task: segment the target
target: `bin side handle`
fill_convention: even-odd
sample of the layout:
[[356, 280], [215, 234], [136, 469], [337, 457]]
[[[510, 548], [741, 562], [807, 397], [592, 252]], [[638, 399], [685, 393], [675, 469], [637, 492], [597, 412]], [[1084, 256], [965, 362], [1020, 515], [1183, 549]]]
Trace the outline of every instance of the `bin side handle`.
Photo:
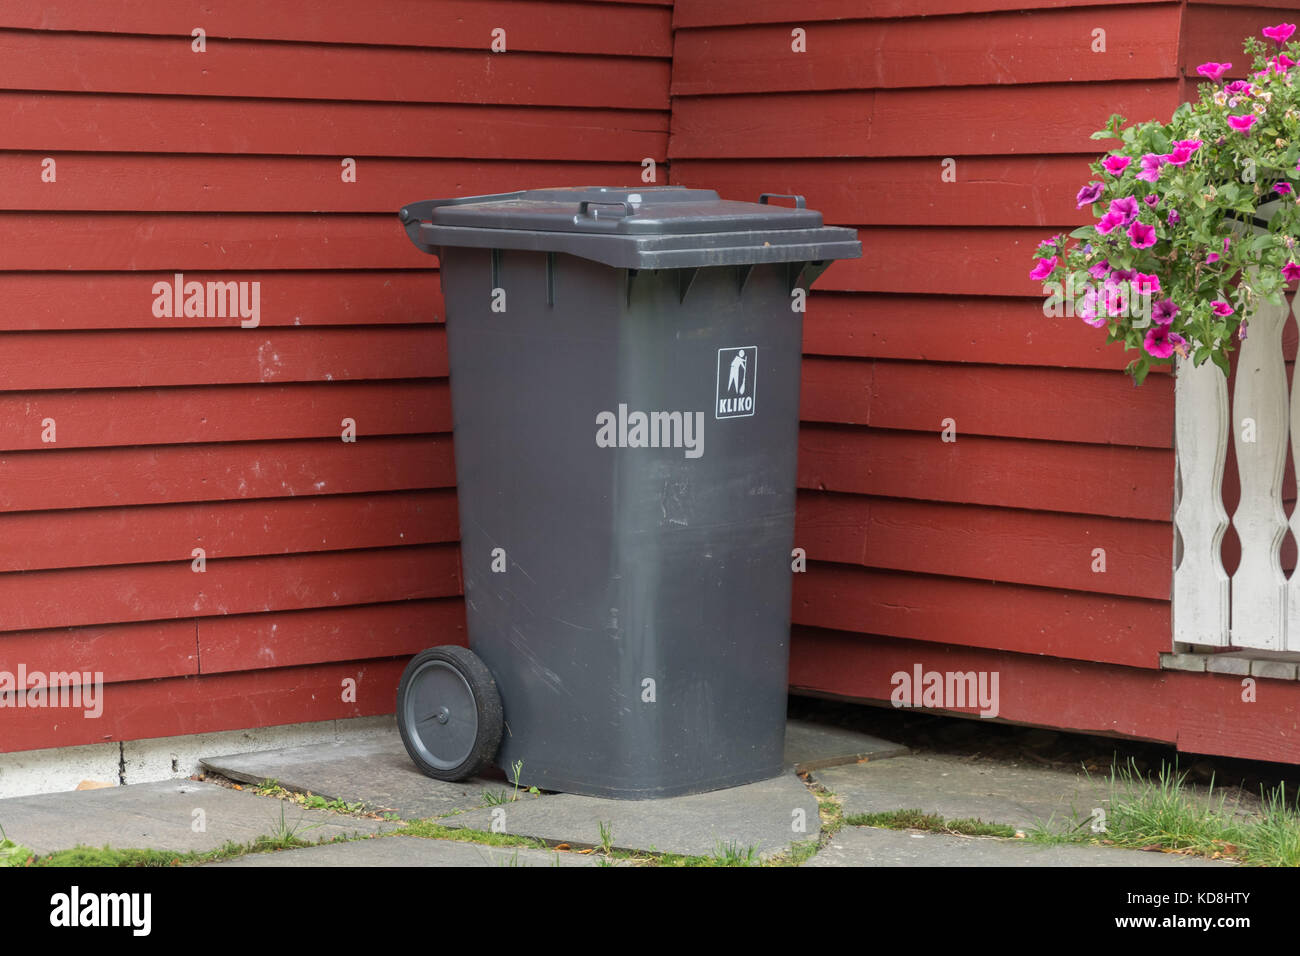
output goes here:
[[523, 195], [522, 191], [515, 192], [419, 201], [408, 204], [399, 211], [399, 218], [412, 242], [418, 245], [417, 238], [421, 222], [431, 221], [433, 211], [440, 207], [485, 202], [490, 202], [517, 199]]
[[795, 208], [801, 209], [806, 207], [805, 197], [801, 195], [791, 194], [764, 193], [759, 196], [759, 204], [769, 204], [768, 200], [772, 198], [787, 198], [795, 201]]

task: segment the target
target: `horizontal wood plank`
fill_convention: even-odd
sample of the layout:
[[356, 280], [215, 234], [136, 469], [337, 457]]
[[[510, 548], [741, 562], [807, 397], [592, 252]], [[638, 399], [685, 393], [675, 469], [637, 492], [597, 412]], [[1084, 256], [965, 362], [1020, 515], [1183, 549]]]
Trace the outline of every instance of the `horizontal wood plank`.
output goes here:
[[290, 497], [302, 495], [343, 494], [453, 487], [455, 478], [450, 435], [363, 439], [351, 444], [331, 440], [66, 449], [0, 453], [0, 512], [88, 508], [178, 502]]
[[[678, 30], [691, 27], [764, 23], [796, 23], [873, 18], [902, 18], [961, 15], [971, 13], [1111, 5], [1116, 0], [868, 0], [812, 0], [798, 4], [797, 10], [786, 0], [676, 0], [674, 7], [674, 28]], [[1129, 6], [1169, 3], [1169, 0], [1125, 0]]]
[[428, 647], [450, 644], [465, 646], [467, 642], [464, 601], [458, 597], [313, 610], [197, 618], [198, 643], [201, 650], [203, 674], [209, 674], [414, 654]]
[[[120, 389], [11, 393], [0, 393], [0, 450], [38, 450], [49, 455], [61, 449], [335, 437], [343, 445], [357, 445], [381, 436], [451, 431], [450, 392], [445, 380], [409, 383], [350, 382], [282, 385], [195, 386], [166, 389]], [[344, 419], [354, 421], [356, 442], [343, 441]], [[49, 418], [54, 420], [54, 442], [46, 441]]]
[[1076, 208], [1075, 196], [1081, 185], [1094, 177], [1088, 167], [1101, 150], [1082, 155], [1036, 156], [935, 156], [904, 158], [757, 160], [727, 159], [674, 159], [672, 166], [673, 184], [716, 189], [724, 198], [753, 201], [764, 192], [804, 194], [808, 206], [822, 212], [827, 222], [877, 226], [1038, 226], [1081, 225], [1088, 221], [1086, 214]]
[[805, 424], [800, 430], [798, 483], [801, 488], [922, 500], [941, 501], [1161, 521], [1171, 520], [1174, 460], [1172, 450], [991, 438], [968, 436], [949, 443], [942, 442], [938, 428], [931, 434]]
[[346, 44], [488, 49], [494, 28], [504, 29], [507, 50], [617, 54], [666, 57], [671, 55], [671, 0], [590, 0], [586, 2], [535, 2], [531, 0], [374, 0], [366, 5], [364, 17], [349, 0], [278, 0], [274, 5], [255, 0], [225, 0], [219, 5], [192, 0], [8, 0], [0, 10], [0, 26], [24, 29], [170, 36], [189, 50], [192, 29], [201, 25], [215, 48], [219, 38]]
[[[1169, 4], [1070, 9], [1023, 10], [968, 16], [939, 16], [899, 22], [877, 19], [822, 22], [803, 27], [802, 46], [796, 51], [790, 23], [677, 30], [673, 62], [673, 95], [936, 87], [1175, 78], [1178, 74], [1179, 6]], [[1106, 31], [1106, 51], [1094, 51], [1094, 29]]]
[[1179, 80], [1171, 80], [985, 87], [963, 87], [914, 90], [846, 91], [675, 97], [670, 152], [671, 158], [774, 158], [928, 156], [1084, 153], [1105, 143], [1094, 144], [1088, 137], [1117, 111], [1135, 122], [1159, 117], [1167, 121], [1179, 102]]
[[[439, 276], [434, 269], [398, 271], [326, 271], [304, 272], [262, 271], [247, 273], [184, 271], [183, 282], [259, 282], [260, 308], [259, 327], [286, 326], [382, 325], [439, 321], [444, 314]], [[241, 331], [256, 337], [260, 332], [240, 328], [240, 320], [218, 314], [199, 316], [154, 316], [156, 282], [175, 283], [174, 270], [138, 273], [5, 272], [0, 267], [0, 330], [215, 328]], [[428, 263], [435, 266], [437, 257], [427, 256]]]
[[445, 377], [448, 371], [445, 334], [441, 325], [362, 328], [329, 328], [205, 329], [150, 331], [146, 330], [0, 333], [0, 351], [6, 358], [0, 369], [0, 391], [185, 385], [349, 381]]
[[497, 106], [314, 102], [243, 101], [193, 97], [67, 93], [0, 92], [0, 114], [8, 117], [4, 140], [7, 149], [171, 153], [221, 153], [312, 155], [340, 158], [377, 156], [515, 159], [627, 161], [638, 165], [646, 156], [662, 162], [667, 144], [668, 114], [662, 111]]
[[[795, 627], [818, 627], [903, 640], [1010, 651], [1081, 661], [1100, 661], [1147, 669], [1158, 668], [1159, 653], [1170, 647], [1169, 604], [1164, 602], [945, 577], [899, 573], [813, 563], [807, 572], [795, 576], [793, 614]], [[804, 683], [792, 672], [791, 683], [797, 686]]]
[[0, 746], [3, 752], [185, 735], [393, 713], [396, 688], [406, 663], [406, 658], [336, 663], [300, 668], [259, 669], [238, 673], [107, 684], [102, 695], [103, 714], [97, 718], [84, 716], [83, 711], [62, 709], [53, 721], [49, 709], [14, 709], [6, 712], [6, 735]]
[[[118, 153], [114, 152], [0, 152], [0, 210], [87, 212], [230, 212], [379, 213], [396, 218], [398, 208], [417, 199], [497, 193], [577, 182], [640, 185], [642, 164], [604, 162], [428, 159], [355, 156], [355, 181], [343, 181], [343, 157], [320, 157]], [[43, 161], [54, 158], [56, 182], [42, 183]], [[663, 182], [666, 170], [655, 169], [656, 182]]]
[[0, 573], [0, 631], [93, 625], [323, 607], [452, 596], [460, 593], [458, 549], [453, 545], [431, 545], [342, 552], [208, 560], [205, 572], [193, 571], [189, 559], [157, 564]]
[[1172, 566], [1173, 528], [1169, 522], [1143, 522], [1099, 516], [1066, 515], [1008, 509], [805, 492], [800, 494], [795, 543], [806, 550], [809, 559], [888, 570], [904, 571], [1168, 601], [1170, 594], [1169, 570]]
[[[223, 97], [274, 100], [324, 100], [336, 102], [459, 103], [667, 110], [670, 61], [659, 59], [521, 52], [498, 54], [482, 50], [438, 50], [363, 46], [296, 44], [235, 40], [216, 42], [203, 54], [194, 53], [186, 40], [176, 38], [0, 29], [0, 89], [16, 90]], [[620, 79], [616, 85], [604, 81], [614, 72]]]
[[967, 296], [813, 293], [804, 320], [803, 350], [805, 354], [932, 361], [1084, 368], [1121, 370], [1132, 357], [1119, 344], [1105, 345], [1105, 336], [1075, 317], [1046, 317], [1040, 300]]
[[202, 549], [206, 562], [227, 558], [446, 543], [458, 540], [456, 500], [451, 490], [402, 492], [378, 495], [336, 495], [270, 500], [266, 499], [71, 510], [0, 515], [0, 572], [45, 570], [193, 560], [193, 550]]

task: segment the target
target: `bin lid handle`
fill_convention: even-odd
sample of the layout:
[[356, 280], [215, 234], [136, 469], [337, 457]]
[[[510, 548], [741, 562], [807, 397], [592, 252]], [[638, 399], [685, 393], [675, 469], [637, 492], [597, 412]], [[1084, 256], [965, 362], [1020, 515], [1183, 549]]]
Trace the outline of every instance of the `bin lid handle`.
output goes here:
[[619, 218], [630, 216], [635, 213], [633, 205], [629, 200], [580, 200], [578, 216], [588, 216], [592, 218], [599, 218], [600, 210], [592, 211], [591, 206], [609, 206], [621, 208], [622, 213], [609, 213]]
[[765, 193], [760, 195], [758, 202], [761, 204], [769, 204], [768, 200], [772, 198], [787, 198], [795, 201], [795, 208], [801, 209], [806, 208], [805, 196], [794, 194]]

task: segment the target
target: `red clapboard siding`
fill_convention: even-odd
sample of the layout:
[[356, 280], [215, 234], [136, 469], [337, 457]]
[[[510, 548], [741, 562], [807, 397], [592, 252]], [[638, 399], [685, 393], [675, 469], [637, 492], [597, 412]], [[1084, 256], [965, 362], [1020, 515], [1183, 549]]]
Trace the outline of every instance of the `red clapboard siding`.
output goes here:
[[206, 572], [192, 571], [190, 558], [167, 563], [0, 574], [0, 631], [87, 625], [295, 609], [450, 596], [460, 593], [457, 548], [447, 545], [412, 547], [207, 561]]
[[[833, 628], [858, 633], [864, 641], [870, 634], [942, 645], [954, 643], [1034, 655], [1107, 662], [1156, 669], [1159, 652], [1168, 650], [1169, 602], [915, 574], [906, 574], [832, 565], [813, 564], [794, 580], [793, 620], [796, 626]], [[794, 670], [790, 682], [796, 686], [813, 687]], [[865, 685], [858, 697], [872, 697]]]
[[[890, 18], [953, 15], [994, 11], [1103, 6], [1114, 4], [1117, 0], [865, 0], [814, 0], [793, 4], [788, 0], [676, 0], [674, 7], [674, 27], [679, 30], [689, 27], [767, 23], [771, 22], [797, 24], [809, 22], [866, 18]], [[1168, 4], [1171, 0], [1126, 0], [1127, 5]]]
[[[426, 382], [411, 383], [327, 383], [291, 385], [201, 386], [166, 389], [136, 389], [0, 394], [0, 450], [78, 448], [110, 446], [335, 437], [341, 441], [345, 417], [355, 422], [358, 444], [376, 436], [450, 431], [450, 402], [446, 383]], [[46, 443], [41, 437], [47, 417], [55, 420], [55, 443]]]
[[428, 646], [448, 644], [466, 645], [464, 601], [446, 598], [328, 609], [198, 618], [196, 622], [204, 674], [415, 654]]
[[352, 102], [243, 101], [171, 96], [119, 96], [103, 94], [0, 92], [0, 114], [8, 117], [4, 140], [8, 149], [170, 153], [219, 153], [413, 157], [570, 159], [639, 162], [646, 157], [663, 160], [668, 128], [667, 113], [642, 110], [577, 109], [473, 105], [376, 104]]
[[[1079, 442], [1171, 447], [1173, 428], [1172, 376], [1152, 379], [1151, 387], [1134, 393], [1131, 380], [1122, 374], [1101, 371], [1015, 368], [843, 359], [809, 358], [803, 362], [801, 420], [938, 432], [950, 418], [958, 433]], [[1027, 394], [1037, 395], [1032, 414], [1026, 414], [1024, 399]]]
[[[390, 713], [405, 656], [436, 643], [464, 643], [446, 349], [437, 259], [411, 248], [395, 214], [411, 200], [564, 184], [666, 182], [667, 166], [643, 180], [643, 160], [666, 161], [670, 109], [671, 3], [376, 0], [361, 18], [344, 0], [197, 3], [190, 0], [16, 0], [0, 9], [0, 114], [7, 117], [0, 167], [0, 614], [0, 656], [104, 671], [110, 687], [102, 721], [32, 712], [6, 724], [2, 751]], [[259, 325], [241, 329], [241, 316], [154, 316], [156, 283], [171, 285], [179, 272], [187, 282], [258, 282]], [[208, 32], [207, 52], [192, 51], [189, 33], [196, 24]], [[508, 53], [489, 52], [494, 28], [506, 30]], [[340, 696], [344, 678], [360, 682], [356, 704]], [[357, 441], [340, 441], [344, 418], [356, 420]], [[192, 570], [192, 549], [204, 548], [206, 570]], [[57, 426], [57, 442], [41, 441], [47, 418]]]
[[[406, 662], [402, 659], [323, 664], [309, 667], [246, 671], [234, 674], [107, 684], [102, 695], [103, 716], [87, 719], [80, 710], [12, 709], [6, 713], [6, 746], [10, 749], [33, 749], [210, 732], [393, 713], [395, 690]], [[346, 700], [343, 693], [345, 680], [353, 682]]]
[[[201, 282], [260, 281], [260, 328], [267, 326], [371, 325], [423, 323], [438, 320], [444, 313], [438, 273], [424, 270], [351, 272], [343, 270], [297, 273], [266, 270], [248, 274], [186, 271], [183, 280]], [[155, 282], [175, 282], [173, 270], [139, 273], [6, 273], [0, 263], [0, 330], [83, 329], [237, 328], [240, 322], [229, 317], [153, 316]], [[256, 342], [263, 331], [238, 329], [254, 336], [247, 343]]]
[[803, 350], [806, 355], [829, 355], [1012, 365], [1122, 369], [1130, 358], [1119, 344], [1107, 346], [1094, 329], [1075, 317], [1044, 317], [1042, 303], [1037, 300], [917, 295], [858, 295], [814, 293], [804, 321]]
[[[0, 633], [0, 669], [14, 674], [20, 665], [25, 665], [29, 672], [101, 672], [105, 682], [132, 681], [155, 677], [175, 677], [198, 673], [198, 648], [195, 622], [186, 620]], [[13, 738], [8, 737], [10, 724], [6, 719], [6, 743]]]
[[818, 288], [832, 290], [1009, 296], [1016, 295], [1034, 296], [1042, 309], [1045, 285], [1028, 278], [1037, 246], [1056, 233], [1056, 229], [1015, 228], [963, 229], [869, 227], [859, 230], [863, 258], [838, 261], [818, 280]]
[[[1176, 76], [1179, 6], [1172, 5], [1006, 12], [976, 16], [934, 17], [904, 24], [881, 20], [845, 20], [804, 27], [803, 52], [794, 52], [791, 23], [679, 31], [673, 55], [673, 95], [921, 87], [1169, 78]], [[1093, 52], [1093, 30], [1106, 30], [1106, 52]]]
[[520, 52], [503, 56], [486, 51], [432, 50], [279, 44], [270, 52], [264, 42], [228, 41], [216, 43], [204, 54], [193, 53], [187, 42], [174, 38], [0, 30], [0, 89], [33, 89], [42, 91], [132, 93], [285, 99], [461, 103], [667, 109], [670, 63], [660, 60], [622, 57], [561, 55]]
[[445, 377], [448, 373], [445, 336], [442, 326], [382, 326], [371, 328], [302, 328], [193, 330], [0, 333], [0, 351], [6, 356], [0, 368], [0, 390], [217, 384]]
[[[1096, 158], [1096, 153], [1085, 156], [940, 156], [893, 159], [708, 160], [696, 159], [675, 160], [672, 165], [673, 180], [676, 185], [715, 188], [724, 198], [753, 201], [763, 192], [796, 193], [806, 196], [808, 206], [822, 212], [828, 222], [873, 225], [913, 224], [920, 226], [1079, 226], [1087, 220], [1073, 199], [1081, 185], [1094, 176], [1087, 166]], [[954, 182], [942, 179], [949, 169]]]
[[800, 429], [798, 479], [801, 488], [862, 494], [1162, 521], [1171, 519], [1174, 460], [1172, 450], [961, 436], [949, 444], [941, 441], [939, 428], [930, 434], [805, 424]]
[[892, 674], [921, 666], [923, 670], [997, 672], [999, 679], [999, 719], [1091, 733], [1136, 737], [1169, 743], [1186, 752], [1300, 763], [1300, 682], [1269, 682], [1270, 692], [1243, 702], [1240, 678], [1229, 675], [1149, 670], [963, 647], [946, 647], [861, 635], [798, 628], [792, 642], [791, 679], [794, 686], [831, 694], [888, 701]]
[[458, 535], [455, 496], [448, 491], [421, 491], [367, 496], [316, 496], [277, 502], [264, 499], [126, 508], [80, 509], [59, 512], [0, 515], [0, 572], [191, 560], [194, 548], [203, 548], [206, 559], [456, 542]]
[[455, 482], [450, 436], [421, 436], [404, 438], [361, 438], [354, 444], [332, 441], [264, 441], [230, 444], [31, 451], [0, 454], [0, 512], [138, 505], [168, 502], [285, 497], [451, 487]]
[[432, 188], [447, 196], [494, 193], [575, 183], [640, 184], [641, 164], [552, 162], [432, 160], [356, 157], [356, 182], [343, 182], [341, 157], [167, 155], [164, 159], [151, 154], [57, 153], [56, 183], [39, 184], [45, 154], [34, 152], [0, 153], [0, 209], [65, 211], [242, 212], [332, 212], [396, 214], [402, 206], [416, 199], [434, 198]]
[[1107, 118], [1116, 111], [1135, 121], [1170, 115], [1178, 103], [1179, 82], [1173, 79], [1154, 81], [869, 91], [838, 91], [815, 94], [815, 109], [806, 94], [736, 95], [674, 98], [670, 154], [675, 158], [764, 158], [924, 156], [1079, 153], [1091, 148], [1090, 133], [1104, 126]]
[[488, 49], [494, 28], [505, 29], [508, 50], [670, 57], [672, 50], [669, 16], [672, 0], [635, 0], [636, 5], [601, 8], [592, 6], [592, 2], [558, 2], [530, 0], [371, 0], [362, 11], [349, 0], [278, 0], [273, 5], [257, 0], [223, 0], [219, 5], [193, 0], [8, 0], [0, 10], [0, 26], [28, 29], [171, 36], [183, 48], [189, 50], [192, 30], [199, 25], [207, 32], [209, 53], [220, 45], [213, 38], [305, 41], [332, 44], [406, 45]]
[[[194, 270], [427, 268], [434, 259], [415, 248], [393, 216], [210, 214], [48, 214], [0, 213], [0, 270], [21, 271], [45, 269], [146, 271]], [[151, 283], [148, 301], [151, 315], [154, 299]], [[229, 279], [256, 279], [260, 276], [225, 277]], [[154, 281], [166, 281], [170, 276], [164, 273]], [[227, 322], [238, 326], [238, 318]]]
[[[1253, 36], [1262, 40], [1261, 29], [1284, 21], [1295, 22], [1298, 11], [1295, 5], [1269, 4], [1238, 2], [1208, 5], [1202, 0], [1195, 0], [1187, 5], [1183, 20], [1181, 68], [1195, 82], [1205, 82], [1195, 71], [1197, 66], [1208, 61], [1234, 63], [1229, 75], [1243, 78], [1249, 70], [1251, 61], [1243, 52], [1242, 43], [1246, 37]], [[1194, 89], [1188, 94], [1195, 96]]]
[[1168, 600], [1173, 534], [1169, 522], [1141, 522], [1097, 516], [1063, 515], [1026, 511], [804, 492], [799, 500], [796, 540], [811, 560], [1076, 590]]

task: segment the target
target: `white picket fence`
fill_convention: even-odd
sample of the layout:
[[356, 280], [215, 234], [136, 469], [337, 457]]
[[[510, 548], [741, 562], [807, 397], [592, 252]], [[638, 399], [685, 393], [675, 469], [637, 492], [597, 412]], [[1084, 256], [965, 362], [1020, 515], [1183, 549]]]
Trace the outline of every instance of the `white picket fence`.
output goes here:
[[[1289, 392], [1281, 341], [1284, 327], [1292, 315], [1294, 302], [1289, 296], [1284, 306], [1261, 305], [1248, 321], [1248, 337], [1241, 345], [1231, 404], [1225, 376], [1208, 360], [1199, 369], [1180, 359], [1177, 370], [1175, 443], [1177, 458], [1174, 523], [1176, 529], [1173, 610], [1174, 641], [1181, 643], [1281, 651], [1300, 651], [1300, 573], [1287, 580], [1280, 563], [1280, 548], [1288, 527], [1282, 499], [1282, 485], [1291, 424], [1300, 425], [1300, 389]], [[1235, 446], [1241, 489], [1240, 502], [1230, 520], [1241, 543], [1241, 564], [1229, 578], [1221, 559], [1221, 543], [1229, 525], [1221, 494], [1228, 438]], [[1300, 540], [1300, 507], [1289, 520], [1293, 532]], [[1291, 453], [1300, 448], [1299, 426]]]

